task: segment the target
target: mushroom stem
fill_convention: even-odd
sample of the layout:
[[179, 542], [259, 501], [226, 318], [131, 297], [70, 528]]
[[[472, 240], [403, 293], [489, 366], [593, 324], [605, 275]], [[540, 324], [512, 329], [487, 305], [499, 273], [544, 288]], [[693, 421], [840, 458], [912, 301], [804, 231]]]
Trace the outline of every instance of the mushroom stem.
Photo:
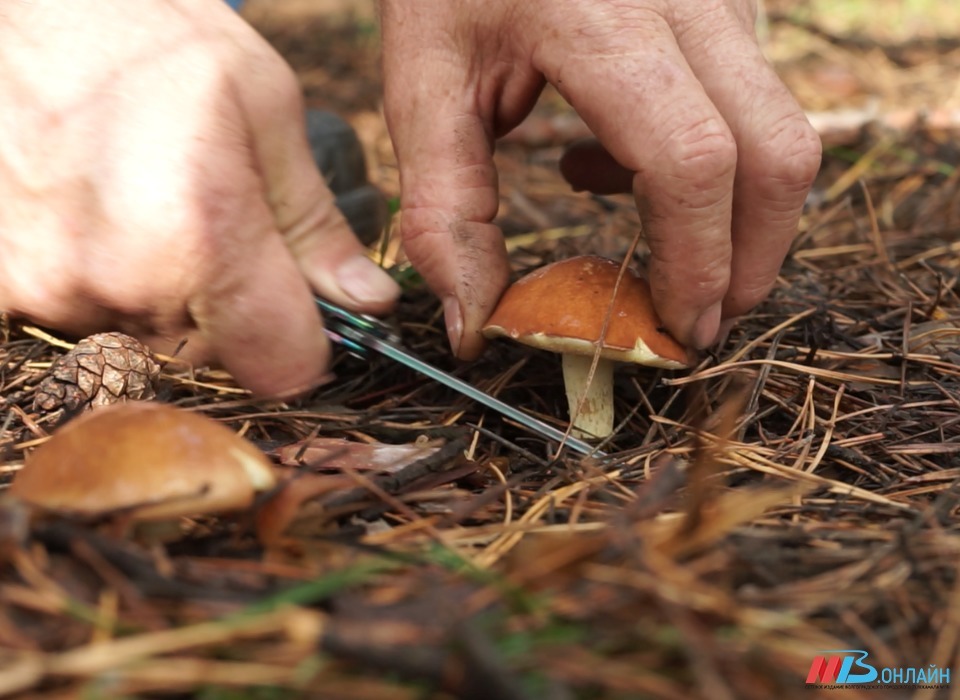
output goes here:
[[600, 357], [591, 381], [589, 377], [593, 356], [564, 353], [562, 357], [563, 375], [574, 435], [581, 438], [602, 438], [612, 434], [614, 422], [613, 377], [613, 361]]

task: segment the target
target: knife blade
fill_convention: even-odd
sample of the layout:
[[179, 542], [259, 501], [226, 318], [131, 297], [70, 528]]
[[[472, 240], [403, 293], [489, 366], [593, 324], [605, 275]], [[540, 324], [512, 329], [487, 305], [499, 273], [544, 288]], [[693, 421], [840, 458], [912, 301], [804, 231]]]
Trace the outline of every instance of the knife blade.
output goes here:
[[317, 298], [316, 303], [328, 316], [328, 335], [335, 341], [356, 353], [356, 345], [375, 351], [495, 411], [546, 438], [557, 442], [581, 454], [601, 458], [608, 455], [586, 442], [573, 436], [568, 436], [562, 431], [544, 422], [450, 374], [424, 361], [402, 347], [397, 337], [389, 327], [378, 319], [366, 315], [353, 313], [328, 301]]

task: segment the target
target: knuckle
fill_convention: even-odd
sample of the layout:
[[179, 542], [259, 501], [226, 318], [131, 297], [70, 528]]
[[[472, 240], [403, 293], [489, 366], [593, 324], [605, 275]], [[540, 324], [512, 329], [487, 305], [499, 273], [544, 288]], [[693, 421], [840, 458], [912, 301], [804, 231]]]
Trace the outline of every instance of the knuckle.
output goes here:
[[754, 159], [759, 176], [791, 189], [799, 190], [808, 188], [819, 171], [822, 152], [822, 144], [819, 136], [802, 114], [794, 114], [774, 125], [769, 138], [763, 140], [758, 158]]
[[400, 220], [400, 231], [403, 242], [408, 245], [418, 245], [422, 238], [439, 235], [442, 231], [450, 229], [450, 223], [447, 216], [437, 208], [420, 205], [413, 205], [405, 204], [402, 210]]
[[282, 220], [278, 221], [278, 226], [283, 235], [287, 245], [295, 254], [306, 255], [311, 250], [320, 245], [327, 245], [345, 238], [349, 239], [353, 234], [343, 215], [337, 207], [333, 198], [329, 193], [320, 192], [305, 209], [291, 209], [283, 212]]
[[[248, 59], [245, 66], [250, 80], [238, 87], [239, 91], [245, 94], [250, 107], [265, 118], [271, 118], [286, 121], [290, 115], [302, 113], [304, 100], [301, 87], [294, 69], [278, 55], [271, 52], [261, 52]], [[233, 72], [228, 79], [232, 81], [237, 73]]]
[[273, 98], [276, 102], [272, 105], [278, 114], [286, 115], [291, 114], [299, 114], [303, 108], [303, 97], [299, 82], [292, 69], [283, 62], [278, 62], [273, 71], [272, 82]]
[[710, 182], [733, 177], [737, 164], [737, 144], [730, 130], [722, 120], [717, 117], [711, 117], [686, 126], [674, 133], [666, 144], [666, 155], [673, 167], [676, 176], [683, 180], [695, 183]]

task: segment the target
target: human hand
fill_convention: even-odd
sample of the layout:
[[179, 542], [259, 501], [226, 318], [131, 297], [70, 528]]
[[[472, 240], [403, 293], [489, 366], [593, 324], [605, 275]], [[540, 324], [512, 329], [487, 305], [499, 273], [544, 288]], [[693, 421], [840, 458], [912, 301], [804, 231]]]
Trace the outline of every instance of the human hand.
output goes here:
[[79, 336], [103, 329], [120, 330], [147, 340], [155, 349], [168, 352], [187, 339], [183, 355], [197, 362], [216, 356], [240, 383], [261, 394], [284, 397], [313, 387], [325, 374], [330, 351], [310, 290], [351, 309], [380, 314], [391, 307], [399, 291], [389, 277], [366, 258], [313, 163], [305, 137], [302, 100], [294, 75], [273, 50], [220, 0], [74, 0], [69, 3], [35, 0], [4, 4], [0, 26], [0, 286], [0, 308]]
[[444, 303], [451, 344], [458, 357], [472, 358], [483, 349], [479, 333], [507, 282], [508, 269], [499, 231], [491, 222], [498, 207], [497, 175], [492, 158], [494, 140], [524, 120], [546, 81], [554, 85], [585, 121], [599, 140], [572, 148], [560, 163], [563, 174], [577, 188], [603, 193], [633, 190], [652, 254], [648, 273], [656, 307], [669, 330], [681, 341], [702, 349], [715, 341], [721, 321], [746, 312], [769, 294], [795, 233], [804, 198], [819, 167], [820, 141], [792, 97], [762, 56], [754, 35], [755, 0], [636, 0], [614, 3], [597, 0], [382, 0], [382, 20], [387, 119], [399, 159], [402, 190], [402, 229], [407, 255]]

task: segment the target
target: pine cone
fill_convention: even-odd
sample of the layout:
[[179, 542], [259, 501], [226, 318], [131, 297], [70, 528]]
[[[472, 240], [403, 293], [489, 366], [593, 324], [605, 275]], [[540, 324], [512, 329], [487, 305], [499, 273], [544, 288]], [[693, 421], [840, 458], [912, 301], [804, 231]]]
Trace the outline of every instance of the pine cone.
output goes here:
[[92, 335], [79, 342], [73, 349], [55, 361], [48, 376], [39, 384], [34, 401], [34, 410], [51, 411], [64, 408], [70, 411], [111, 404], [126, 400], [149, 400], [155, 397], [160, 368], [149, 349], [132, 337], [116, 332]]

